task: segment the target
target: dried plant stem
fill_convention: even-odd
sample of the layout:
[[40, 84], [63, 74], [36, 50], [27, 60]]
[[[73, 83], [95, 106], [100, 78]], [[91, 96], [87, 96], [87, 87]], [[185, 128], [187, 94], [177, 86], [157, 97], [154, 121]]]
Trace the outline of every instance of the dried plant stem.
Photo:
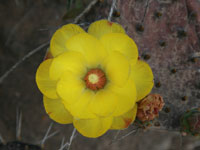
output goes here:
[[53, 124], [52, 122], [47, 130], [47, 132], [46, 132], [44, 137], [41, 142], [41, 147], [43, 147], [46, 140], [51, 129], [53, 125]]
[[[26, 13], [19, 21], [16, 25], [15, 24], [13, 28], [12, 28], [10, 33], [9, 34], [5, 44], [7, 46], [11, 41], [13, 36], [22, 23], [27, 19], [32, 12], [33, 9], [30, 9], [29, 12]], [[19, 1], [17, 0], [16, 1], [16, 5], [19, 5]]]
[[41, 45], [35, 49], [31, 51], [27, 54], [21, 59], [16, 63], [8, 70], [0, 77], [0, 85], [6, 77], [15, 69], [22, 63], [27, 59], [32, 56], [32, 55], [36, 53], [45, 47], [49, 45], [49, 41]]
[[137, 132], [139, 130], [137, 129], [133, 129], [133, 130], [125, 135], [118, 139], [116, 140], [119, 141], [127, 137], [132, 134]]
[[61, 146], [60, 146], [59, 150], [63, 150], [65, 147], [64, 146], [65, 142], [64, 144], [65, 140], [65, 137], [63, 137], [61, 142]]
[[6, 144], [6, 142], [2, 136], [1, 135], [0, 133], [0, 143], [5, 144]]
[[112, 3], [108, 17], [108, 20], [111, 21], [113, 12], [115, 7], [116, 7], [117, 0], [113, 0]]
[[70, 138], [70, 142], [69, 142], [67, 150], [69, 150], [75, 135], [76, 131], [76, 129], [74, 127], [72, 134]]
[[109, 145], [111, 145], [116, 142], [120, 141], [132, 134], [135, 133], [137, 133], [139, 129], [140, 128], [135, 128], [137, 129], [134, 129], [128, 133], [124, 135], [119, 138], [117, 138], [117, 137], [119, 133], [118, 132], [116, 137], [115, 135], [115, 137], [111, 142]]
[[[20, 60], [16, 63], [8, 70], [0, 77], [0, 85], [8, 75], [12, 72], [23, 62], [28, 58], [45, 47], [48, 45], [49, 45], [50, 42], [49, 41], [41, 45], [35, 49], [31, 51]], [[78, 23], [78, 22], [86, 13], [90, 11], [93, 6], [98, 2], [98, 0], [94, 0], [83, 10], [84, 11], [75, 18], [73, 23], [76, 23], [74, 24]], [[18, 28], [19, 24], [18, 23], [11, 33], [6, 43], [9, 43], [10, 39], [10, 38], [16, 30]], [[21, 22], [26, 18], [27, 18], [28, 15], [24, 16], [26, 17], [23, 17], [22, 21], [19, 22]]]
[[94, 1], [90, 2], [90, 4], [84, 9], [82, 13], [81, 13], [75, 18], [73, 23], [76, 23], [74, 24], [78, 23], [78, 22], [85, 14], [89, 12], [94, 5], [99, 1], [97, 0], [92, 0]]
[[63, 146], [64, 139], [65, 138], [63, 138], [61, 146], [59, 150], [62, 150], [67, 147], [67, 150], [69, 150], [73, 140], [75, 136], [76, 130], [75, 128], [74, 128], [71, 136], [69, 142], [66, 142]]
[[116, 140], [121, 131], [122, 130], [118, 130], [115, 136], [114, 137], [113, 141]]
[[17, 109], [16, 123], [16, 138], [17, 140], [21, 140], [21, 133], [22, 119], [22, 113], [23, 112], [19, 111], [19, 109]]
[[40, 144], [42, 148], [43, 148], [46, 141], [48, 139], [52, 137], [58, 133], [58, 131], [56, 131], [49, 135], [51, 128], [52, 130], [53, 123], [51, 123], [48, 129], [47, 130], [47, 131], [43, 139], [41, 140]]

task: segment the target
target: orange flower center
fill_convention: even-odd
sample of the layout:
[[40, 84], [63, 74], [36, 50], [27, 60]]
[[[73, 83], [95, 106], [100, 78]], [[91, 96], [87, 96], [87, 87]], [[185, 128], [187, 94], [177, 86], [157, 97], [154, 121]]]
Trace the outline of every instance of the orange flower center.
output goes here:
[[89, 70], [84, 78], [86, 85], [86, 87], [90, 89], [96, 91], [94, 90], [98, 90], [104, 88], [104, 87], [106, 83], [106, 77], [104, 72], [100, 69], [96, 68], [97, 69], [93, 69]]

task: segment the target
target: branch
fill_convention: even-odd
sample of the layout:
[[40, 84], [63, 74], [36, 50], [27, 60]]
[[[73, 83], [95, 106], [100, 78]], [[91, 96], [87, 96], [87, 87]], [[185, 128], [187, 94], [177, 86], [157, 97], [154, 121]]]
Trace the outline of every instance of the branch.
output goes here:
[[2, 136], [1, 135], [0, 133], [0, 143], [5, 144], [6, 144], [6, 142]]
[[75, 18], [73, 23], [75, 24], [78, 23], [78, 22], [85, 14], [89, 12], [94, 5], [99, 1], [97, 0], [93, 0], [83, 11], [82, 13], [81, 13]]
[[117, 0], [113, 0], [112, 3], [108, 17], [108, 20], [111, 21], [112, 16], [114, 9], [116, 6]]
[[51, 129], [53, 125], [53, 123], [51, 123], [48, 129], [47, 130], [47, 131], [44, 137], [41, 141], [40, 144], [43, 149], [44, 147], [44, 143], [45, 145], [46, 140], [52, 137], [58, 133], [60, 131], [56, 131], [49, 135]]
[[120, 141], [132, 134], [135, 133], [137, 133], [139, 129], [140, 128], [136, 128], [134, 129], [128, 133], [124, 135], [119, 138], [116, 137], [120, 134], [119, 133], [118, 131], [116, 135], [109, 145], [111, 145], [116, 142]]
[[[9, 34], [5, 44], [7, 46], [10, 42], [11, 41], [13, 36], [22, 23], [27, 19], [32, 12], [33, 9], [32, 9], [30, 10], [29, 11], [29, 12], [25, 14], [13, 28], [12, 28], [10, 33]], [[16, 3], [17, 5], [17, 0]]]
[[49, 41], [41, 45], [35, 49], [31, 51], [27, 54], [21, 59], [16, 63], [8, 70], [0, 77], [0, 85], [6, 77], [13, 71], [15, 70], [13, 69], [15, 69], [22, 63], [31, 56], [33, 55], [45, 47], [49, 45]]
[[21, 140], [21, 133], [22, 119], [22, 112], [18, 110], [20, 109], [17, 108], [17, 112], [16, 121], [16, 138], [17, 140]]
[[59, 150], [63, 150], [66, 146], [67, 148], [67, 150], [69, 150], [73, 140], [75, 136], [76, 130], [74, 127], [72, 134], [70, 138], [70, 141], [65, 143], [63, 146], [64, 139], [65, 138], [63, 138], [61, 146]]

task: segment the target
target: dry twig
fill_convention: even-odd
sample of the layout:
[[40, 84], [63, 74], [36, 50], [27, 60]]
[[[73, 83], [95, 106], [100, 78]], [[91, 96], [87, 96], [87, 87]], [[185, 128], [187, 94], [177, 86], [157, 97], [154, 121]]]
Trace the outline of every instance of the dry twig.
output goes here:
[[89, 12], [94, 5], [98, 2], [98, 0], [94, 0], [83, 10], [84, 11], [75, 18], [73, 23], [76, 23], [74, 24], [78, 23], [78, 22], [85, 14]]
[[0, 85], [6, 77], [12, 72], [15, 70], [13, 69], [15, 69], [22, 63], [27, 59], [32, 56], [32, 55], [36, 53], [45, 47], [49, 45], [49, 41], [45, 43], [40, 45], [40, 46], [35, 49], [31, 51], [27, 54], [21, 59], [16, 63], [8, 70], [0, 77]]
[[51, 129], [53, 125], [53, 123], [51, 123], [48, 129], [47, 130], [47, 131], [44, 137], [41, 141], [40, 144], [42, 148], [43, 148], [46, 141], [48, 139], [52, 137], [58, 133], [58, 131], [56, 131], [49, 135]]
[[112, 3], [108, 17], [108, 20], [111, 21], [114, 9], [116, 6], [117, 0], [113, 0]]
[[64, 139], [65, 138], [63, 138], [61, 146], [59, 150], [62, 150], [67, 147], [67, 150], [69, 150], [73, 140], [75, 136], [76, 130], [75, 128], [74, 128], [71, 136], [69, 142], [67, 142], [64, 144], [63, 145]]

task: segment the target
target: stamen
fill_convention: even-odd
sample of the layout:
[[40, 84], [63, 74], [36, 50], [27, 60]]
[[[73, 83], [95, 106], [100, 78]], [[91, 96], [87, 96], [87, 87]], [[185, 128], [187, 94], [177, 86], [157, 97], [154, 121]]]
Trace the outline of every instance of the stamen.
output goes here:
[[93, 84], [97, 83], [99, 80], [99, 79], [98, 75], [94, 74], [90, 74], [88, 78], [89, 79], [89, 83], [90, 82]]
[[86, 85], [86, 87], [92, 90], [98, 90], [104, 88], [104, 87], [106, 83], [106, 77], [104, 72], [100, 69], [96, 68], [97, 69], [92, 69], [89, 71], [88, 72], [84, 78]]

